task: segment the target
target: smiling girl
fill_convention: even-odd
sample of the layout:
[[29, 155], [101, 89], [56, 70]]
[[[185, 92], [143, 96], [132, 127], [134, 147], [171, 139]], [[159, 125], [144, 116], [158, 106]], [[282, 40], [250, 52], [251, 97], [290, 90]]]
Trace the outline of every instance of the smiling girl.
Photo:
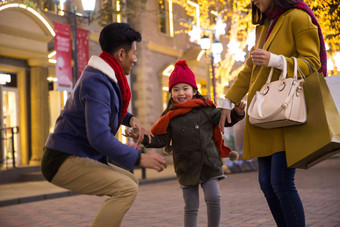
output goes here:
[[[143, 141], [144, 147], [152, 147], [157, 148], [168, 146], [173, 153], [175, 171], [183, 192], [183, 196], [185, 204], [185, 213], [184, 217], [185, 227], [193, 227], [197, 226], [197, 217], [199, 205], [199, 184], [203, 189], [205, 200], [207, 205], [208, 221], [208, 226], [216, 227], [219, 226], [221, 208], [220, 204], [221, 196], [218, 181], [226, 177], [223, 174], [221, 157], [228, 157], [232, 160], [238, 159], [238, 154], [225, 146], [222, 137], [218, 124], [220, 116], [221, 109], [216, 108], [212, 101], [204, 98], [198, 91], [194, 74], [189, 68], [185, 60], [181, 60], [176, 63], [175, 68], [169, 78], [169, 91], [171, 95], [168, 106], [156, 124], [152, 127], [151, 131], [154, 135], [150, 144], [147, 136]], [[244, 117], [244, 112], [245, 104], [242, 103], [234, 108], [231, 113], [232, 123], [224, 126], [231, 126]], [[139, 138], [131, 131], [126, 134], [133, 138]]]

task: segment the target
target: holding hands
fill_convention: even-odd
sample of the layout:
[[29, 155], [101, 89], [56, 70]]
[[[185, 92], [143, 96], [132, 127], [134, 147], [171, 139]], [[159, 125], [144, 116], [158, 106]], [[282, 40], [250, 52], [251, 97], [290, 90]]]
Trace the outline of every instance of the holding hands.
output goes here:
[[243, 115], [245, 111], [245, 106], [246, 106], [245, 102], [241, 101], [237, 106], [236, 104], [234, 108], [236, 112], [238, 115]]
[[[220, 120], [219, 122], [219, 126], [222, 134], [224, 134], [224, 129], [225, 121], [227, 120], [228, 123], [231, 123], [231, 110], [229, 109], [222, 109], [221, 114]], [[242, 101], [237, 105], [234, 106], [235, 110], [238, 115], [243, 115], [244, 113], [246, 104]]]
[[[147, 135], [149, 138], [149, 143], [151, 143], [151, 136], [153, 136], [150, 131], [146, 130], [141, 123], [136, 117], [132, 117], [129, 123], [132, 129], [135, 130], [137, 130], [138, 133], [133, 133], [133, 130], [131, 136], [130, 136], [127, 134], [127, 137], [129, 137], [133, 138], [137, 140], [137, 145], [141, 143], [143, 141], [144, 137], [144, 135]], [[128, 132], [126, 130], [125, 133], [127, 133]]]
[[[163, 171], [167, 166], [166, 159], [165, 161], [164, 157], [157, 153], [142, 153], [141, 156], [139, 165], [146, 168], [149, 168], [157, 170], [159, 172]], [[151, 136], [153, 136], [150, 132], [146, 130], [136, 117], [132, 117], [130, 121], [131, 128], [130, 129], [126, 128], [124, 136], [132, 138], [136, 140], [137, 140], [137, 145], [141, 143], [144, 139], [144, 135], [147, 135], [149, 138], [149, 143], [151, 143]], [[135, 129], [137, 132], [136, 134], [134, 131]]]

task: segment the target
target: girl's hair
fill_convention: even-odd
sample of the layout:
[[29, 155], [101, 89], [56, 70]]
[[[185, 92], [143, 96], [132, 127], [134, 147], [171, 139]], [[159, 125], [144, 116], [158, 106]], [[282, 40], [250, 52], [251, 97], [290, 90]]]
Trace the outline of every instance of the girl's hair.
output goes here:
[[[263, 25], [266, 17], [264, 13], [262, 13], [253, 3], [252, 5], [252, 23], [255, 25]], [[283, 9], [286, 10], [293, 8], [293, 6], [301, 0], [271, 0], [274, 1], [274, 8], [278, 7]]]
[[[203, 95], [200, 94], [196, 88], [193, 88], [193, 91], [197, 93], [192, 97], [195, 98], [201, 99], [203, 100], [205, 104], [207, 104], [206, 100]], [[164, 111], [161, 116], [165, 115], [173, 106], [172, 103], [173, 105], [173, 100], [171, 96], [168, 102], [167, 107]]]

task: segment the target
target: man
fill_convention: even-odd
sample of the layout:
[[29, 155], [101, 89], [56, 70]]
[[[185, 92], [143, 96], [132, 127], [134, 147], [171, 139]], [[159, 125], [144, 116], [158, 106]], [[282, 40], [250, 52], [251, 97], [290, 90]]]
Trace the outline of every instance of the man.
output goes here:
[[[131, 91], [126, 77], [130, 72], [137, 60], [136, 55], [136, 42], [141, 42], [141, 35], [127, 24], [123, 23], [113, 23], [102, 29], [99, 40], [102, 52], [99, 56], [92, 56], [86, 68], [78, 81], [56, 123], [54, 132], [50, 134], [45, 145], [41, 168], [44, 177], [53, 184], [81, 194], [97, 195], [101, 196], [105, 195], [111, 197], [104, 202], [93, 221], [92, 226], [120, 226], [123, 218], [135, 199], [138, 189], [138, 180], [134, 175], [120, 167], [131, 169], [135, 164], [160, 171], [166, 168], [166, 161], [162, 156], [156, 153], [148, 154], [141, 154], [135, 149], [121, 143], [115, 136], [121, 124], [131, 127], [139, 132], [140, 136], [137, 143], [143, 139], [144, 135], [148, 135], [151, 140], [150, 133], [146, 131], [137, 118], [127, 112], [131, 96]], [[112, 160], [121, 167], [108, 164], [108, 159]]]

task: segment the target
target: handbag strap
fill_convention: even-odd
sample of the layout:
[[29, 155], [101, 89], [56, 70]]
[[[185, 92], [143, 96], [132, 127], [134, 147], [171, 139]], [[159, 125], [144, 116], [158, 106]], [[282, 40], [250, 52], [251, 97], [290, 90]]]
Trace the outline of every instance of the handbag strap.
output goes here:
[[316, 72], [317, 71], [306, 59], [302, 58], [299, 59], [303, 59], [301, 60], [305, 61], [309, 68], [310, 73]]
[[[283, 69], [281, 73], [279, 78], [280, 80], [285, 79], [286, 79], [287, 73], [287, 65], [286, 58], [282, 55], [279, 56], [281, 57], [283, 64]], [[272, 67], [269, 74], [267, 79], [266, 84], [269, 84], [271, 82], [272, 76], [274, 69], [274, 67]]]

